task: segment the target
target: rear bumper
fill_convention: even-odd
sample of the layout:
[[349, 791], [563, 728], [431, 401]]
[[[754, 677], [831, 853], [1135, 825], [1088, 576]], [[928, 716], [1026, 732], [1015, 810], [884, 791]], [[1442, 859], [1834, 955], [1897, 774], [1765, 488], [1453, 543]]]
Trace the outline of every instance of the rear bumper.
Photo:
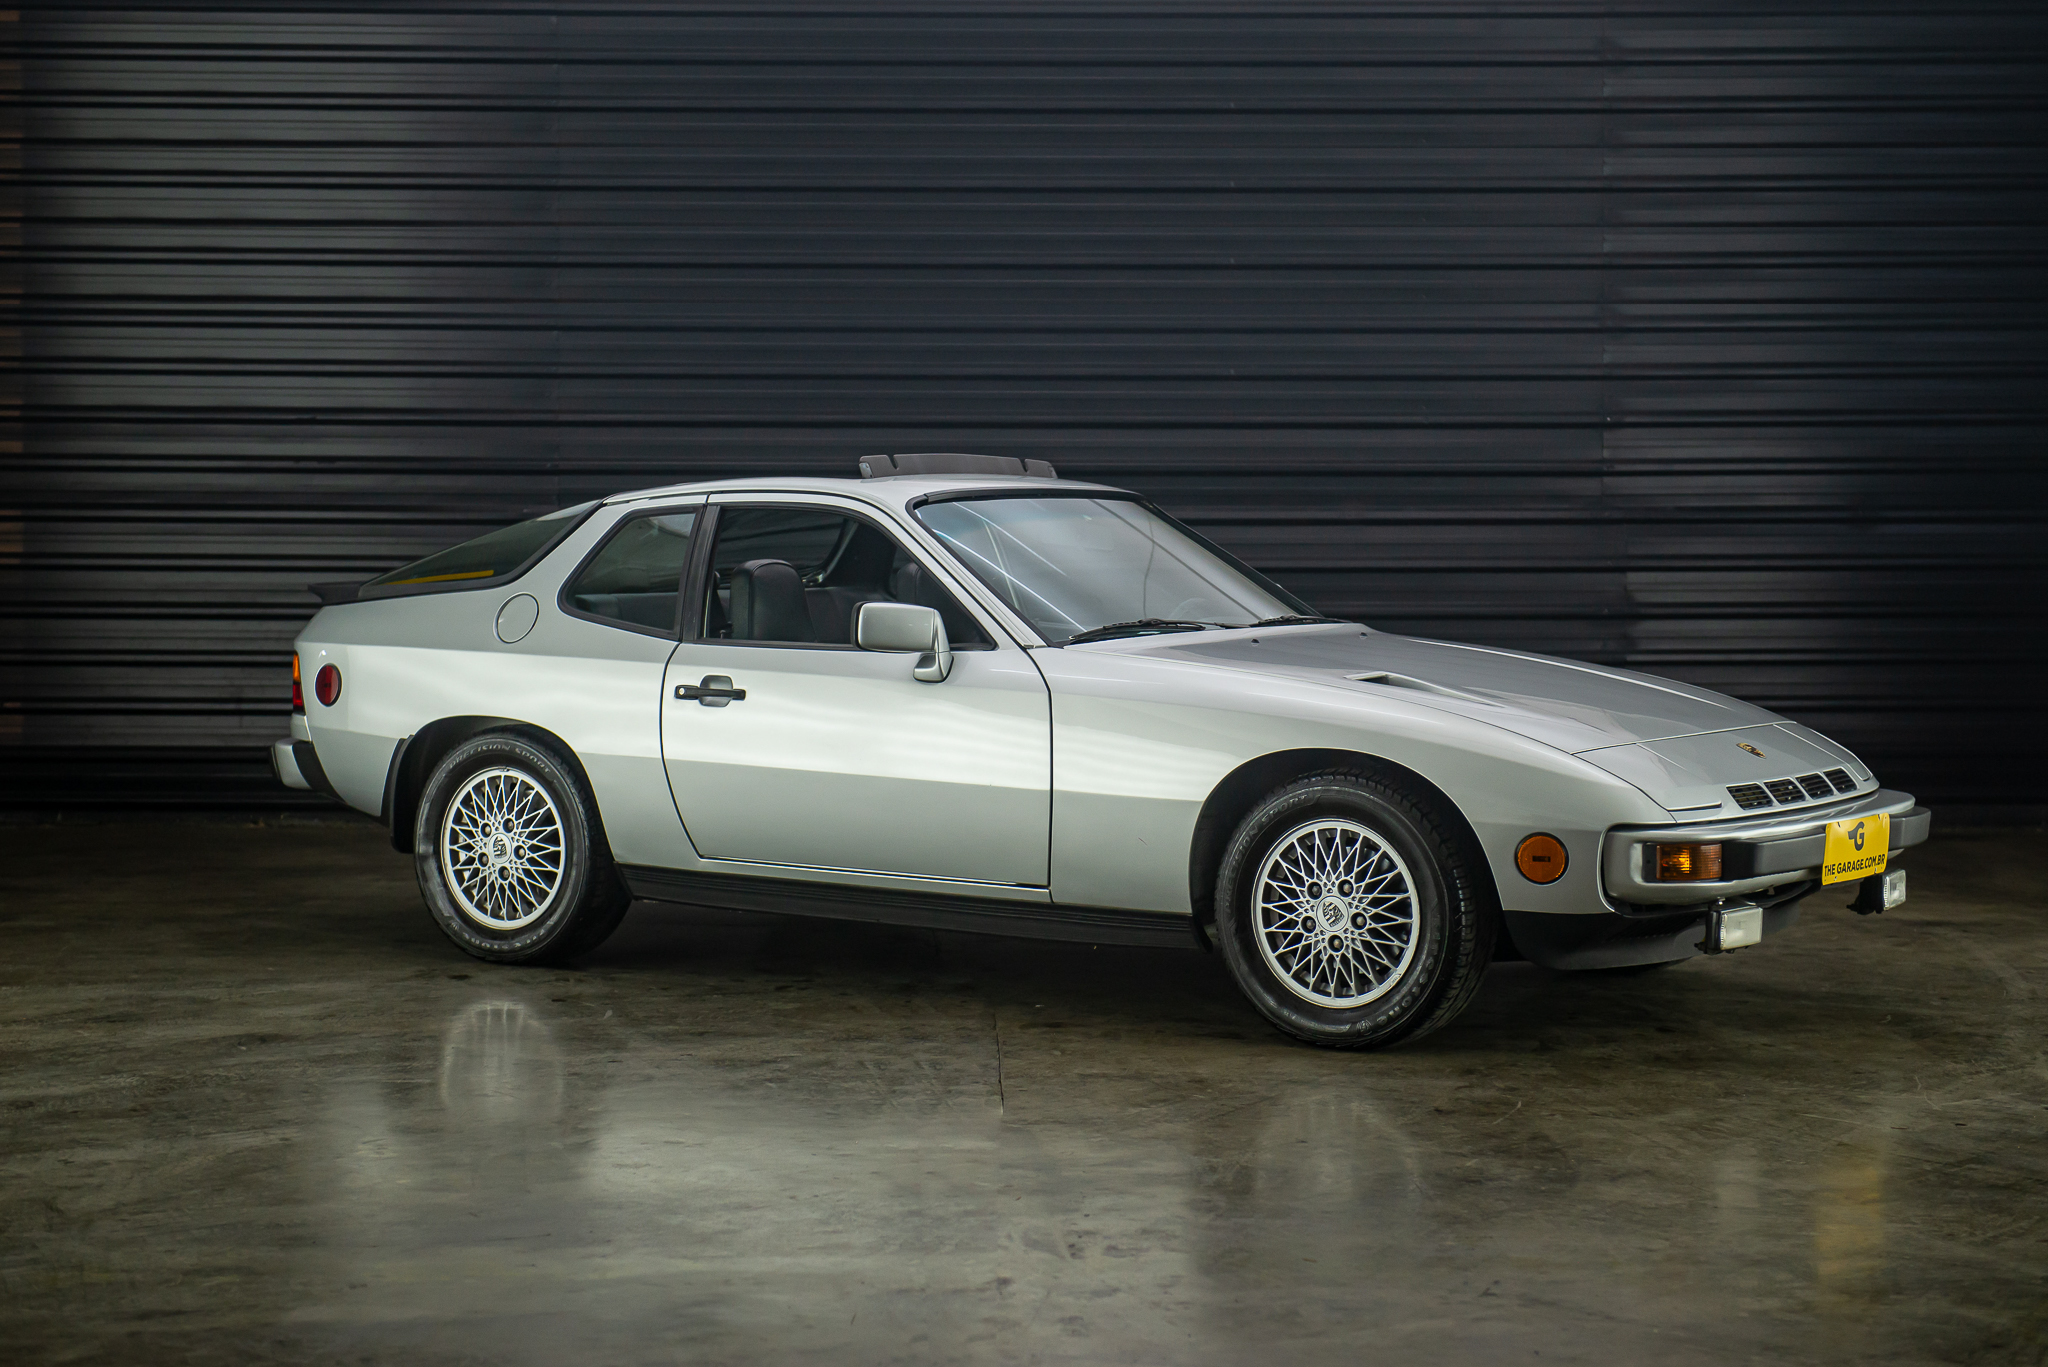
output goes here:
[[275, 741], [270, 748], [270, 758], [277, 777], [285, 787], [297, 790], [309, 790], [311, 786], [298, 767], [293, 751], [295, 742], [289, 739]]
[[312, 742], [305, 740], [283, 739], [273, 742], [270, 748], [271, 761], [278, 780], [288, 789], [315, 791], [332, 796], [334, 791], [320, 763]]
[[[1890, 852], [1893, 856], [1928, 839], [1932, 813], [1917, 805], [1910, 794], [1883, 790], [1860, 798], [1791, 813], [1676, 826], [1615, 828], [1606, 834], [1602, 856], [1603, 888], [1615, 910], [1674, 908], [1739, 897], [1754, 898], [1786, 885], [1819, 880], [1829, 822], [1883, 814], [1891, 816]], [[1719, 842], [1728, 876], [1722, 880], [1660, 884], [1644, 877], [1648, 847], [1657, 843]]]

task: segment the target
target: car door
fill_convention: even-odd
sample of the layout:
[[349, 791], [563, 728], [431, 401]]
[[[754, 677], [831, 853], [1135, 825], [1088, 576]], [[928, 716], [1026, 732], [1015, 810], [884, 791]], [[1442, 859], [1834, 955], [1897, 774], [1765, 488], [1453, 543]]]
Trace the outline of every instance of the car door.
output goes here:
[[[517, 670], [507, 669], [503, 655], [491, 662], [496, 675], [480, 686], [479, 696], [499, 698], [504, 714], [532, 721], [564, 738], [575, 753], [598, 800], [612, 852], [622, 864], [667, 864], [684, 839], [668, 793], [656, 735], [649, 724], [657, 717], [657, 691], [676, 642], [681, 589], [703, 503], [690, 503], [665, 502], [627, 508], [591, 546], [548, 601], [539, 605], [530, 633], [504, 649], [521, 657]], [[501, 620], [500, 639], [512, 634]]]
[[[851, 871], [1012, 886], [1046, 887], [1050, 812], [1050, 718], [1048, 688], [1026, 653], [963, 608], [935, 570], [879, 519], [848, 500], [760, 495], [717, 505], [684, 634], [667, 667], [662, 703], [662, 750], [676, 808], [700, 857], [762, 866]], [[939, 608], [956, 640], [953, 672], [937, 684], [912, 678], [915, 656], [864, 651], [850, 642], [859, 603], [875, 600], [919, 601]]]

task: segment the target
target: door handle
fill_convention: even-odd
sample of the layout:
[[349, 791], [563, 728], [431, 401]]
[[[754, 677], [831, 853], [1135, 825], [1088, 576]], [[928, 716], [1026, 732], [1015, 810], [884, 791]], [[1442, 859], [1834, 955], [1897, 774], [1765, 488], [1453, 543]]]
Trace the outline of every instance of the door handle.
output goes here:
[[680, 699], [696, 700], [704, 707], [723, 707], [735, 700], [744, 700], [747, 695], [743, 688], [734, 688], [730, 677], [721, 675], [707, 675], [697, 685], [683, 684], [675, 687], [675, 696]]

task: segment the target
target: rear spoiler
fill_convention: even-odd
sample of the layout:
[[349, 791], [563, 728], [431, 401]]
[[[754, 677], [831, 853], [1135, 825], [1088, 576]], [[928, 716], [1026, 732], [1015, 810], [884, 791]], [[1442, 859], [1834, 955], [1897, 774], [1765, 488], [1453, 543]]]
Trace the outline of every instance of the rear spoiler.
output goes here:
[[332, 605], [357, 601], [360, 588], [365, 581], [336, 582], [309, 584], [306, 588], [324, 605]]

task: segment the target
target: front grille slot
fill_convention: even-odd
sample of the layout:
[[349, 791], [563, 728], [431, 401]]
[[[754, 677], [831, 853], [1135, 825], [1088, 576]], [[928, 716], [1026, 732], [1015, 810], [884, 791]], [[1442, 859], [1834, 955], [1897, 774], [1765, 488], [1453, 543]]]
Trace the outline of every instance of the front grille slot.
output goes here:
[[1787, 778], [1768, 781], [1765, 786], [1770, 795], [1780, 804], [1786, 805], [1799, 803], [1805, 800], [1805, 793], [1796, 780]]
[[1853, 793], [1858, 785], [1845, 770], [1836, 769], [1825, 772], [1729, 786], [1726, 791], [1742, 810], [1755, 810], [1780, 805], [1795, 805], [1834, 798], [1838, 794]]

